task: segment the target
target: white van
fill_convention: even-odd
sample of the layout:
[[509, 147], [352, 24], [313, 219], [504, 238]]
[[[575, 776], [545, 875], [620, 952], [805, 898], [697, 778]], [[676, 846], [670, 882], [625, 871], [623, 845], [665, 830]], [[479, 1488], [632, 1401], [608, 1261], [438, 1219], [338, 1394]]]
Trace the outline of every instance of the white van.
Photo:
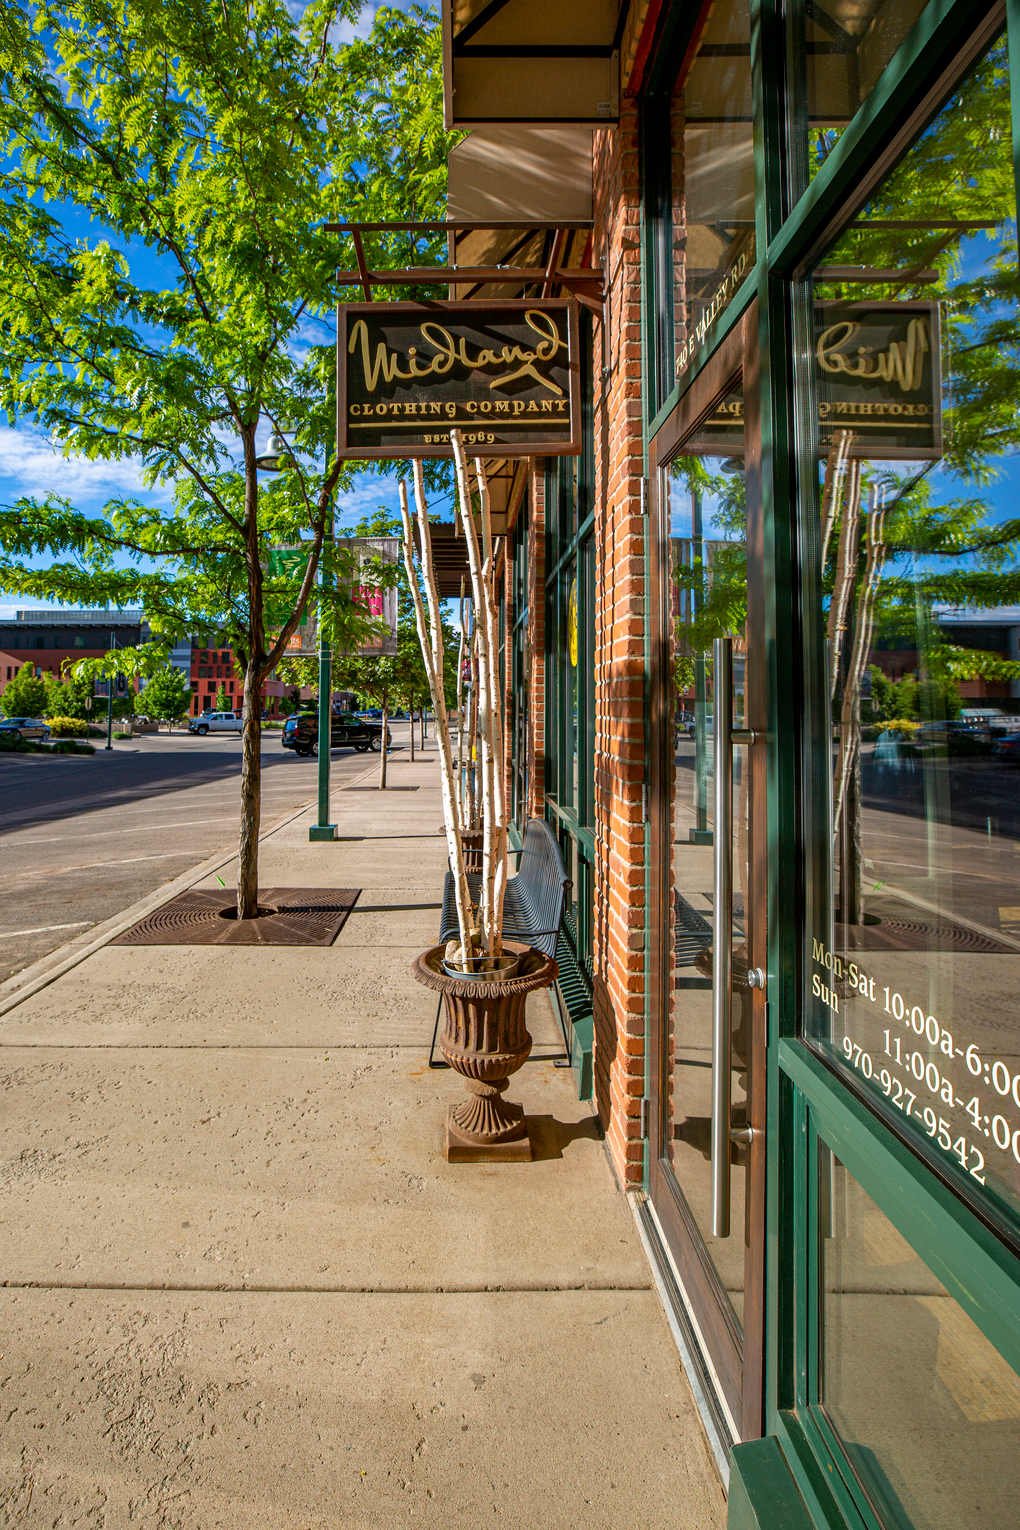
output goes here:
[[224, 733], [228, 732], [241, 733], [243, 724], [243, 715], [241, 711], [212, 711], [206, 710], [190, 721], [188, 727], [189, 733], [205, 735], [211, 732]]

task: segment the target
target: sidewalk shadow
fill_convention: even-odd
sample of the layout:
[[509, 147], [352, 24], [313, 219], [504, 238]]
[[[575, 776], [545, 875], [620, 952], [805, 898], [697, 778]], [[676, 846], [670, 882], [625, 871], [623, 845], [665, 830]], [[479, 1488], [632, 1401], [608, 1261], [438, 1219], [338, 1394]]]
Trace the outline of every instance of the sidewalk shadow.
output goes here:
[[565, 1149], [578, 1140], [602, 1141], [604, 1135], [598, 1119], [593, 1116], [572, 1122], [561, 1122], [549, 1115], [534, 1115], [529, 1113], [527, 1119], [532, 1145], [534, 1161], [544, 1161], [563, 1158]]
[[362, 914], [393, 913], [402, 911], [441, 910], [442, 902], [425, 902], [390, 904], [380, 905], [362, 904], [356, 905], [356, 911]]

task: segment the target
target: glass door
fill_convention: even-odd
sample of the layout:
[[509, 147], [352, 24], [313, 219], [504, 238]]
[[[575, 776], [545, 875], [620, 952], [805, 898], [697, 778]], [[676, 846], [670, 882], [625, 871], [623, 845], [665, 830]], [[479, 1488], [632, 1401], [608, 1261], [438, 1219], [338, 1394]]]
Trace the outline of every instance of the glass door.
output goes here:
[[752, 395], [746, 359], [755, 317], [750, 313], [654, 440], [651, 467], [656, 526], [655, 587], [659, 592], [656, 639], [654, 814], [656, 969], [649, 1172], [650, 1198], [683, 1293], [684, 1315], [699, 1347], [724, 1443], [760, 1431], [761, 1158], [758, 1116], [764, 1043], [762, 842], [763, 827], [760, 514], [748, 411]]
[[807, 875], [799, 1037], [779, 1045], [780, 1066], [799, 1092], [807, 1154], [799, 1203], [806, 1208], [801, 1290], [804, 1360], [799, 1422], [819, 1444], [869, 1527], [975, 1530], [1016, 1521], [1016, 1450], [1020, 1432], [1020, 1296], [1015, 1255], [1020, 1241], [1020, 1032], [1015, 1001], [1020, 968], [1019, 664], [1020, 584], [1017, 229], [1007, 39], [993, 35], [896, 163], [805, 272], [803, 409], [810, 453], [803, 499]]

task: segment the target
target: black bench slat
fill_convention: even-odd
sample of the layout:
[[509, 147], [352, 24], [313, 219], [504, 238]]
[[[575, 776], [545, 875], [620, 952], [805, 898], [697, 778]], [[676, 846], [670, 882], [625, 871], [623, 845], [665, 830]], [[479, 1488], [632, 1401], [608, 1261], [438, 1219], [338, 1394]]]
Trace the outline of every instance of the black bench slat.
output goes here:
[[[527, 823], [518, 872], [508, 879], [504, 902], [503, 934], [508, 939], [527, 943], [554, 958], [565, 896], [569, 886], [556, 838], [544, 820], [533, 819]], [[444, 886], [440, 934], [441, 945], [459, 937], [453, 873], [447, 870]], [[481, 873], [471, 873], [467, 876], [472, 899], [476, 901], [481, 882]]]
[[[527, 823], [517, 873], [508, 879], [504, 900], [503, 934], [506, 939], [529, 945], [555, 960], [561, 940], [561, 924], [569, 882], [555, 836], [545, 820], [533, 819]], [[459, 936], [453, 871], [448, 870], [445, 876], [439, 938], [442, 945]], [[429, 1057], [429, 1067], [446, 1067], [445, 1063], [436, 1061], [434, 1056], [442, 1002], [440, 994]], [[480, 873], [470, 873], [467, 878], [472, 901], [476, 903], [482, 879]], [[560, 1002], [560, 1019], [568, 1059], [570, 1055], [570, 1043]]]

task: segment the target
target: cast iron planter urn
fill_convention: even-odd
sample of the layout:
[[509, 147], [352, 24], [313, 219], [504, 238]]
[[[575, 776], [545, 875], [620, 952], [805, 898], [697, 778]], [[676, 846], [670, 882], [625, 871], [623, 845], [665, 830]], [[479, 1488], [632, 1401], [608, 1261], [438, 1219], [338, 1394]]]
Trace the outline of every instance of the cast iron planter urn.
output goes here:
[[449, 1108], [446, 1125], [446, 1157], [451, 1162], [531, 1160], [532, 1150], [523, 1107], [503, 1098], [511, 1075], [523, 1065], [530, 1053], [533, 1041], [526, 1027], [525, 1007], [528, 994], [555, 981], [556, 961], [533, 948], [507, 941], [503, 945], [504, 956], [512, 959], [509, 974], [462, 975], [446, 969], [444, 948], [437, 945], [416, 958], [411, 971], [419, 982], [443, 995], [445, 1017], [439, 1048], [450, 1067], [466, 1079], [468, 1097]]

